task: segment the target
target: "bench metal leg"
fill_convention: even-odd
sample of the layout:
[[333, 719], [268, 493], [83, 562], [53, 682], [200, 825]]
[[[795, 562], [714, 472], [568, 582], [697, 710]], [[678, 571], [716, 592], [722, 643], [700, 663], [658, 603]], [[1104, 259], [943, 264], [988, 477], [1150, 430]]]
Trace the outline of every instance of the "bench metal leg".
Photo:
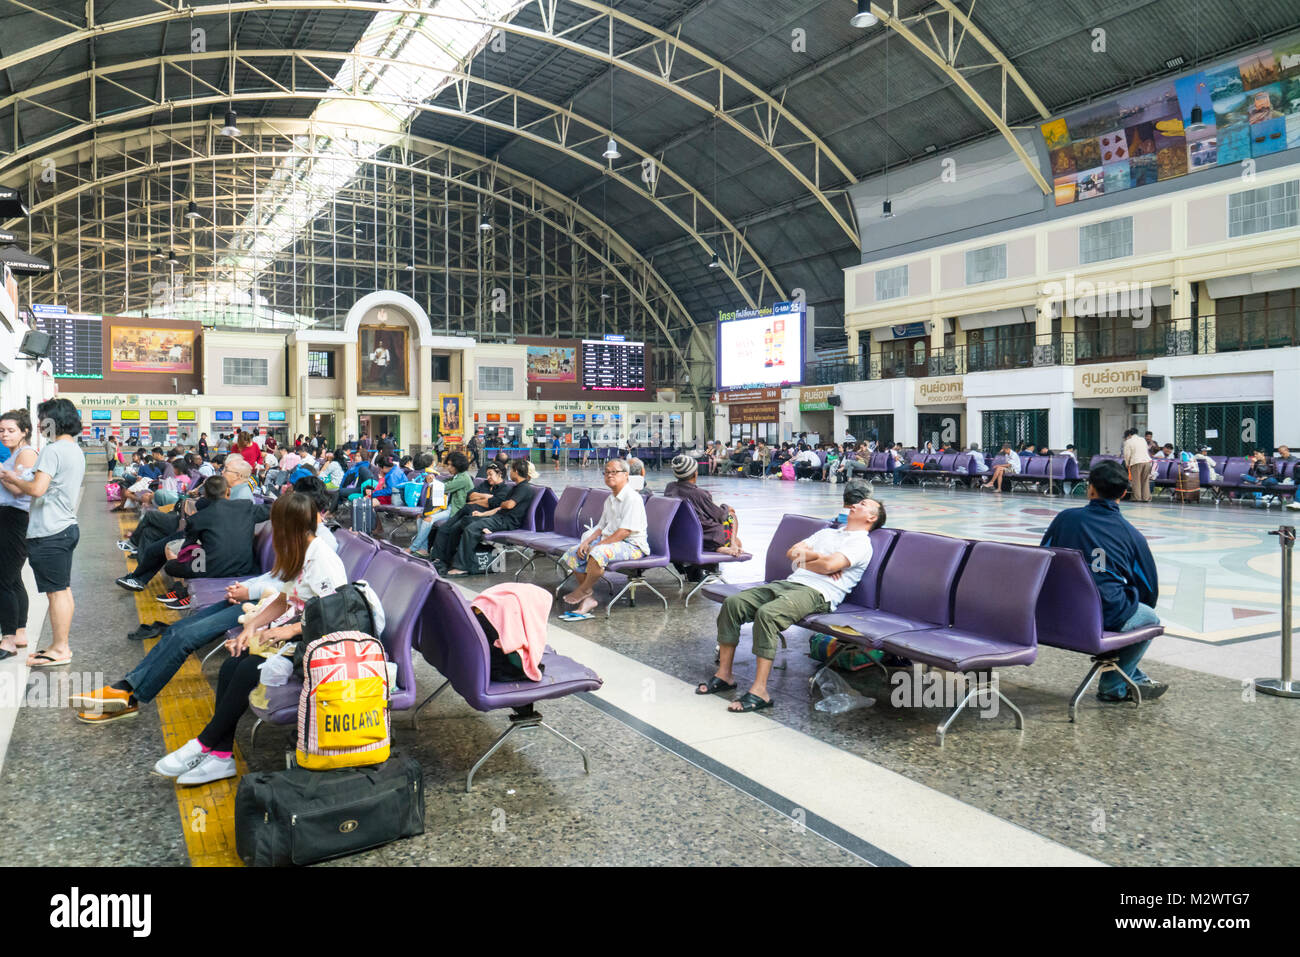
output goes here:
[[250, 748], [255, 746], [257, 730], [264, 723], [262, 719], [258, 718], [250, 730]]
[[689, 602], [700, 590], [708, 584], [715, 583], [720, 583], [724, 580], [719, 576], [711, 573], [704, 576], [698, 584], [687, 595], [684, 603], [684, 607], [689, 608]]
[[207, 661], [223, 648], [225, 644], [224, 640], [222, 640], [204, 656], [201, 662], [201, 668], [206, 665]]
[[642, 577], [631, 577], [626, 583], [609, 601], [606, 606], [606, 617], [609, 618], [612, 607], [625, 593], [630, 591], [630, 599], [635, 606], [636, 588], [641, 587], [646, 588], [660, 598], [667, 612], [669, 606], [666, 598], [652, 584]]
[[448, 679], [423, 701], [416, 708], [412, 714], [412, 728], [418, 729], [418, 720], [420, 711], [451, 684], [450, 680]]
[[541, 714], [534, 711], [531, 705], [518, 711], [510, 717], [510, 725], [472, 767], [467, 777], [466, 792], [471, 792], [474, 776], [481, 767], [505, 742], [511, 734], [518, 730], [532, 728], [539, 728], [546, 731], [576, 750], [581, 754], [585, 773], [590, 774], [588, 754], [586, 750], [544, 722]]
[[1115, 657], [1093, 657], [1093, 663], [1089, 671], [1071, 698], [1068, 707], [1068, 716], [1071, 723], [1076, 721], [1077, 706], [1096, 675], [1109, 671], [1117, 672], [1132, 690], [1136, 707], [1141, 708], [1141, 691], [1139, 686], [1119, 667]]
[[1025, 725], [1023, 715], [1016, 705], [1007, 698], [997, 686], [991, 684], [991, 675], [982, 675], [984, 680], [977, 679], [971, 684], [962, 700], [943, 723], [937, 727], [937, 742], [940, 747], [944, 745], [946, 732], [958, 715], [962, 711], [972, 698], [990, 688], [996, 693], [997, 697], [1010, 708], [1014, 715], [1017, 730], [1023, 730]]

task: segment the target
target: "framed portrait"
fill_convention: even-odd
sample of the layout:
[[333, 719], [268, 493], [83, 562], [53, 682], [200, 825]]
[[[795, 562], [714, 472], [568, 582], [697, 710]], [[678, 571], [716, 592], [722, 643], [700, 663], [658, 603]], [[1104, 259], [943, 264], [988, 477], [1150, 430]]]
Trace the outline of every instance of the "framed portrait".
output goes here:
[[410, 391], [409, 380], [407, 329], [373, 325], [360, 326], [358, 374], [358, 395], [408, 395]]
[[439, 394], [439, 432], [452, 441], [458, 441], [463, 433], [463, 394]]

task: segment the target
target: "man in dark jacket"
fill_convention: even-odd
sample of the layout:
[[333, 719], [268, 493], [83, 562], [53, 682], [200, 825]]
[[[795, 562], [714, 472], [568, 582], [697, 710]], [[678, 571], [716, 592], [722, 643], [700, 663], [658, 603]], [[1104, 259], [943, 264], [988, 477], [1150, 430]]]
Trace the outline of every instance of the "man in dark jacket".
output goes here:
[[[1076, 549], [1084, 555], [1100, 593], [1105, 631], [1126, 632], [1161, 623], [1155, 608], [1158, 598], [1158, 577], [1155, 563], [1145, 538], [1120, 514], [1119, 500], [1130, 489], [1124, 467], [1108, 460], [1093, 467], [1088, 475], [1088, 505], [1059, 513], [1050, 524], [1040, 543], [1044, 546]], [[1143, 701], [1159, 697], [1169, 687], [1145, 675], [1138, 666], [1150, 640], [1131, 645], [1119, 652], [1117, 664], [1140, 688]], [[1113, 702], [1132, 700], [1131, 690], [1120, 676], [1110, 670], [1101, 673], [1098, 700]]]
[[[734, 510], [724, 504], [715, 504], [710, 493], [697, 485], [698, 462], [690, 456], [685, 454], [674, 457], [671, 466], [676, 480], [665, 485], [664, 495], [685, 501], [692, 507], [699, 519], [703, 532], [703, 545], [706, 550], [738, 554], [742, 551], [738, 535], [738, 522]], [[731, 527], [731, 533], [729, 538], [726, 526], [729, 522]]]

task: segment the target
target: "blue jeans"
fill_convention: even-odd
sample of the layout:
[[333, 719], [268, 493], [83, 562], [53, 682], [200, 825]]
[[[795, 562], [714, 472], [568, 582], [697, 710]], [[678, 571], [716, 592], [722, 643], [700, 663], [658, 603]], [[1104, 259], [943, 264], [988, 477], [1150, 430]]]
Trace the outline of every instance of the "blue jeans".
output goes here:
[[143, 703], [153, 699], [182, 666], [191, 653], [219, 637], [238, 624], [238, 619], [242, 613], [241, 605], [221, 601], [205, 607], [167, 628], [159, 637], [158, 643], [126, 677], [136, 698]]
[[[1117, 664], [1134, 682], [1140, 684], [1149, 678], [1137, 665], [1150, 644], [1150, 639], [1127, 647], [1120, 651], [1117, 658]], [[1149, 626], [1160, 624], [1160, 618], [1154, 609], [1149, 606], [1139, 603], [1135, 612], [1120, 630], [1126, 632]], [[1099, 680], [1099, 691], [1109, 694], [1120, 695], [1127, 694], [1127, 684], [1114, 671], [1105, 671]]]

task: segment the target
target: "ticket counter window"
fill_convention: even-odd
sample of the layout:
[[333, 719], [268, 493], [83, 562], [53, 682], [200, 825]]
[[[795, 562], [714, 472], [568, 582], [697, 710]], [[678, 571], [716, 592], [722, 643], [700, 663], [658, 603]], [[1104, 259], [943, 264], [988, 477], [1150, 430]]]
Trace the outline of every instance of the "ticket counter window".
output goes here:
[[168, 443], [169, 427], [166, 422], [151, 422], [149, 426], [149, 441], [152, 446], [162, 446], [166, 447]]

